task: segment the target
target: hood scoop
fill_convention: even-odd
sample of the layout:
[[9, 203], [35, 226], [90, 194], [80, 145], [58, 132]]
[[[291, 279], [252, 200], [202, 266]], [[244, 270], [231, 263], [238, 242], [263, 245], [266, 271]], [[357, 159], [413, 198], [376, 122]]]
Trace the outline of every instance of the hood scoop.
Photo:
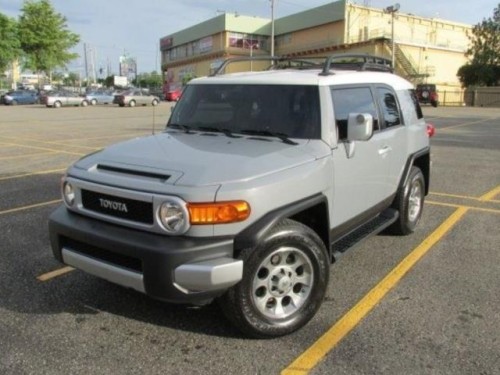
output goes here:
[[160, 173], [128, 168], [113, 166], [114, 165], [98, 164], [96, 168], [99, 171], [105, 172], [109, 172], [114, 174], [118, 174], [130, 176], [136, 176], [159, 180], [163, 182], [167, 181], [172, 175]]

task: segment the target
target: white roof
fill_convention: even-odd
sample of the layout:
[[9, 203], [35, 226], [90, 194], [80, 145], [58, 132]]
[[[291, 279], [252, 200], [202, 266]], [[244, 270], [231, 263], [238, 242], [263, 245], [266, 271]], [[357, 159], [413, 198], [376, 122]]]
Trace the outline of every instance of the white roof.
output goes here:
[[306, 70], [284, 69], [282, 70], [272, 70], [257, 72], [246, 72], [227, 74], [196, 79], [190, 82], [196, 84], [256, 84], [311, 85], [326, 86], [352, 84], [375, 83], [382, 83], [387, 84], [397, 90], [414, 88], [410, 82], [395, 74], [387, 72], [361, 71], [339, 70], [332, 69], [330, 75], [326, 76], [320, 75], [321, 70]]

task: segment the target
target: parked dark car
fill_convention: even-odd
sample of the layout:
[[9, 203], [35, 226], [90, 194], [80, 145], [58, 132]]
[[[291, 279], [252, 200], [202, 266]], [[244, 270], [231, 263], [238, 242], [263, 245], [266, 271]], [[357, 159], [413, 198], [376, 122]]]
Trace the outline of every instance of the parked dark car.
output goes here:
[[418, 84], [416, 88], [416, 91], [419, 102], [423, 104], [430, 104], [434, 107], [437, 107], [439, 103], [439, 98], [435, 84]]
[[39, 97], [37, 92], [32, 90], [14, 90], [16, 91], [11, 91], [7, 93], [3, 96], [3, 104], [7, 105], [28, 104], [35, 104], [39, 102]]

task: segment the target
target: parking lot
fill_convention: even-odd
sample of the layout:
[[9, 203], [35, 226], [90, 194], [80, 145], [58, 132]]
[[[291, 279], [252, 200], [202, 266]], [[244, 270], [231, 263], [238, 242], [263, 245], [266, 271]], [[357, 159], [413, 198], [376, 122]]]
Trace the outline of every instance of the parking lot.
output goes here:
[[196, 308], [163, 303], [62, 265], [51, 256], [46, 219], [60, 203], [59, 181], [67, 166], [84, 155], [112, 143], [161, 131], [170, 113], [171, 104], [162, 102], [158, 107], [121, 108], [112, 106], [51, 109], [35, 105], [0, 108], [0, 284], [0, 374], [126, 374], [130, 373], [171, 374], [499, 374], [500, 360], [500, 109], [455, 107], [443, 108], [423, 107], [426, 119], [437, 127], [432, 141], [431, 192], [427, 198], [421, 225], [413, 235], [405, 237], [382, 235], [371, 238], [349, 251], [331, 267], [330, 283], [326, 298], [316, 317], [305, 327], [292, 335], [272, 340], [246, 339], [224, 319], [216, 304]]

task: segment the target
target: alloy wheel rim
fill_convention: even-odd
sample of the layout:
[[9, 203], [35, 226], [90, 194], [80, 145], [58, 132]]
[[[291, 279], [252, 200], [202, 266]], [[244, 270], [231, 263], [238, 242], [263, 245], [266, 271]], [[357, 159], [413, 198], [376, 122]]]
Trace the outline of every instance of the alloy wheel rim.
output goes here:
[[422, 204], [422, 189], [420, 183], [416, 182], [411, 186], [411, 190], [409, 196], [409, 204], [408, 217], [409, 221], [413, 222], [417, 220], [419, 216], [421, 210]]
[[254, 304], [258, 311], [268, 318], [277, 319], [281, 319], [288, 318], [302, 307], [311, 295], [314, 278], [314, 270], [311, 262], [309, 258], [302, 250], [291, 247], [283, 247], [274, 251], [261, 262], [254, 277], [252, 285], [252, 299]]

